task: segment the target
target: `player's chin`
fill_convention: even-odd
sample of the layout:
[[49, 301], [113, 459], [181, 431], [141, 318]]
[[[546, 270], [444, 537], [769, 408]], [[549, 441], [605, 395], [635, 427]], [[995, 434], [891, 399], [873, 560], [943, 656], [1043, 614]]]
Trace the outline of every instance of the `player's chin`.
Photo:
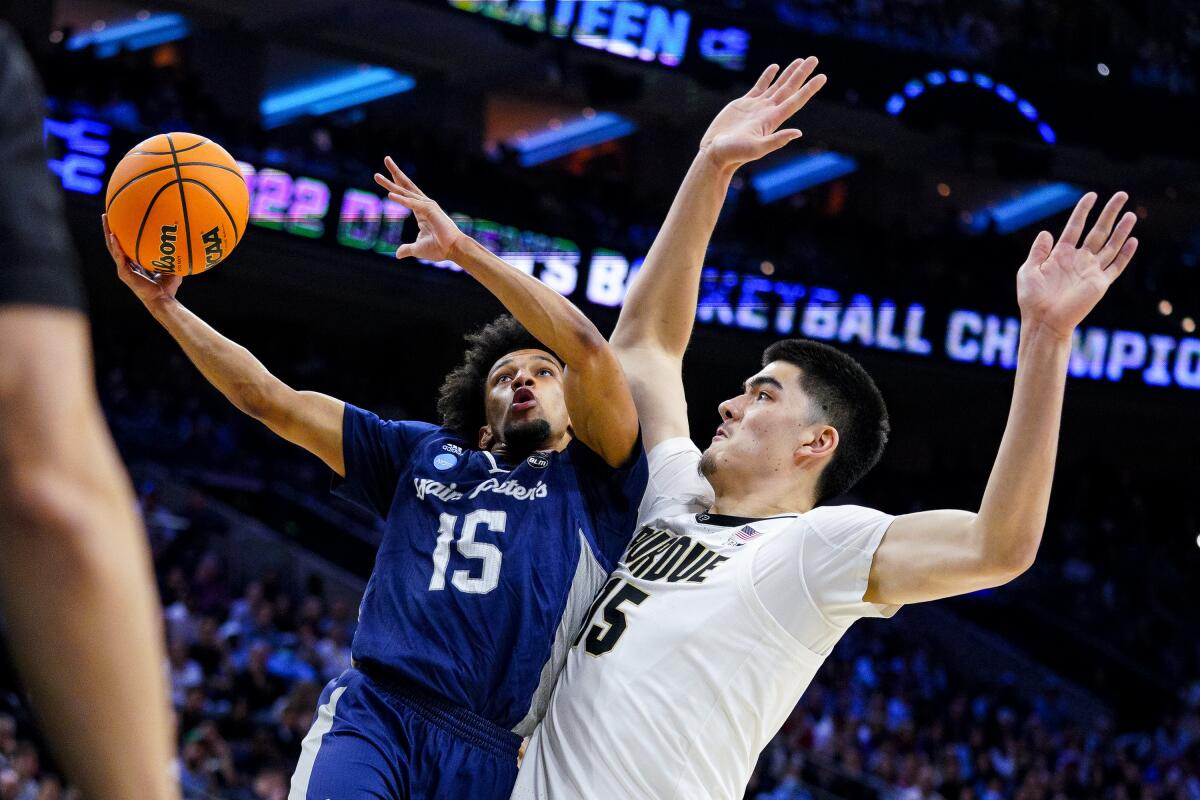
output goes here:
[[529, 414], [523, 418], [514, 420], [510, 419], [503, 429], [504, 439], [507, 444], [515, 449], [536, 449], [550, 439], [552, 428], [549, 421], [542, 416], [537, 408], [530, 410]]

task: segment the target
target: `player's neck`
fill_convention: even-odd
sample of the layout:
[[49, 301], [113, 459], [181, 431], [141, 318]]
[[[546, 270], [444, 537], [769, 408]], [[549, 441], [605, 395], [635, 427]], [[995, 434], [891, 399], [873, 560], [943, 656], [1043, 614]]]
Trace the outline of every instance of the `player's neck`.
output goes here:
[[710, 513], [729, 516], [762, 518], [784, 514], [805, 513], [813, 508], [812, 493], [805, 487], [764, 485], [765, 482], [748, 482], [741, 486], [726, 486], [723, 481], [713, 480], [715, 500], [709, 509]]

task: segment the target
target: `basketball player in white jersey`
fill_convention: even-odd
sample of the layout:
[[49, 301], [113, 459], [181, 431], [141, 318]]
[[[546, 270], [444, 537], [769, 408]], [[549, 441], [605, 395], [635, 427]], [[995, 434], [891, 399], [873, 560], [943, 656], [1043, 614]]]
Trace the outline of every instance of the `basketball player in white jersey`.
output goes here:
[[847, 627], [863, 616], [891, 616], [901, 604], [928, 601], [1004, 584], [1029, 568], [1037, 552], [1048, 505], [1072, 333], [1128, 263], [1136, 248], [1133, 213], [1116, 220], [1126, 195], [1116, 194], [1080, 244], [1094, 194], [1084, 196], [1056, 244], [1049, 232], [1040, 232], [1016, 278], [1022, 325], [1015, 385], [1007, 428], [978, 512], [939, 509], [894, 517], [865, 507], [821, 505], [848, 490], [878, 461], [889, 431], [885, 406], [872, 380], [852, 358], [826, 345], [792, 339], [772, 345], [741, 393], [719, 405], [720, 425], [703, 455], [690, 440], [681, 373], [682, 356], [689, 340], [706, 246], [734, 170], [798, 138], [799, 130], [777, 131], [825, 82], [810, 59], [793, 63], [781, 76], [770, 66], [748, 94], [727, 106], [712, 123], [655, 243], [631, 289], [612, 339], [634, 392], [649, 456], [650, 478], [636, 536], [585, 618], [542, 724], [531, 739], [513, 798], [563, 800], [576, 798], [657, 800], [741, 797], [756, 761]]

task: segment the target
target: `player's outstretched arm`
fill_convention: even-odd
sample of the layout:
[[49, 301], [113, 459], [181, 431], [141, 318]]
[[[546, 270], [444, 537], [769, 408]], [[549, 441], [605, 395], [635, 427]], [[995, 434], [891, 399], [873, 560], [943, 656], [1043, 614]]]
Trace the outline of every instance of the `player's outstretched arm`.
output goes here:
[[340, 476], [345, 474], [342, 440], [344, 402], [320, 393], [295, 390], [273, 375], [247, 349], [223, 336], [180, 303], [175, 296], [182, 279], [173, 275], [160, 275], [153, 281], [136, 272], [109, 228], [106, 215], [103, 221], [105, 237], [120, 278], [179, 344], [189, 359], [210, 383], [241, 411], [261, 422], [276, 434], [316, 455]]
[[576, 306], [540, 281], [506, 263], [459, 230], [447, 214], [406, 176], [389, 156], [384, 160], [391, 177], [375, 174], [375, 181], [389, 192], [389, 198], [411, 209], [420, 226], [416, 241], [401, 246], [396, 253], [397, 258], [414, 257], [437, 261], [452, 260], [485, 286], [532, 335], [556, 353], [565, 361], [564, 388], [567, 406], [575, 435], [613, 467], [628, 463], [638, 435], [638, 419], [631, 393], [615, 353], [592, 323]]
[[927, 601], [1005, 584], [1032, 566], [1042, 537], [1053, 477], [1066, 376], [1074, 331], [1126, 267], [1137, 248], [1137, 239], [1129, 237], [1137, 218], [1129, 212], [1116, 221], [1128, 195], [1119, 192], [1111, 198], [1081, 245], [1079, 241], [1097, 195], [1088, 192], [1078, 203], [1057, 243], [1049, 232], [1040, 232], [1016, 278], [1022, 325], [1013, 397], [1006, 429], [978, 513], [959, 511], [929, 511], [901, 516], [893, 521], [875, 555], [865, 600], [893, 604]]
[[736, 168], [781, 148], [802, 135], [798, 129], [777, 130], [812, 98], [825, 82], [825, 75], [812, 76], [818, 64], [816, 57], [794, 61], [780, 74], [777, 65], [769, 66], [748, 93], [728, 104], [710, 125], [662, 227], [627, 295], [611, 340], [631, 384], [641, 420], [647, 451], [665, 439], [689, 435], [680, 367], [695, 319], [701, 271], [707, 246]]

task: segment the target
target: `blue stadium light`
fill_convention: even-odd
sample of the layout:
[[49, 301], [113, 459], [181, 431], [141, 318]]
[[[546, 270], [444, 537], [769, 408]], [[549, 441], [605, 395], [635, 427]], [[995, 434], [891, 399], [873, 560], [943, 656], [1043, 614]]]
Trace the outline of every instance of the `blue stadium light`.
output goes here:
[[750, 181], [762, 203], [767, 204], [853, 172], [857, 169], [857, 162], [851, 157], [835, 152], [827, 152], [804, 155], [775, 167], [761, 171], [752, 176]]
[[628, 135], [636, 131], [636, 125], [630, 120], [612, 112], [602, 112], [589, 116], [582, 116], [565, 122], [556, 128], [546, 128], [525, 136], [509, 140], [508, 144], [517, 151], [521, 166], [532, 166], [562, 157], [576, 151]]
[[[1016, 105], [1022, 116], [1036, 124], [1040, 136], [1047, 144], [1055, 144], [1057, 140], [1056, 134], [1050, 126], [1043, 122], [1039, 122], [1039, 113], [1029, 101], [1019, 97], [1012, 88], [1004, 84], [996, 84], [990, 76], [982, 73], [971, 74], [961, 69], [949, 70], [949, 84], [973, 85], [986, 91], [994, 91], [996, 95], [1006, 102]], [[916, 99], [928, 91], [947, 84], [947, 74], [940, 71], [927, 72], [924, 80], [919, 78], [910, 80], [904, 85], [903, 94], [897, 93], [890, 96], [885, 105], [886, 111], [893, 116], [899, 116], [907, 106], [907, 99]]]
[[1083, 194], [1083, 190], [1076, 186], [1061, 182], [1052, 182], [1021, 193], [1012, 198], [973, 212], [968, 230], [973, 233], [982, 233], [993, 223], [998, 234], [1006, 234], [1025, 227], [1072, 207]]
[[76, 34], [66, 41], [66, 49], [73, 51], [94, 47], [97, 58], [109, 58], [115, 56], [123, 49], [133, 51], [148, 48], [187, 37], [190, 33], [190, 25], [180, 14], [156, 14], [144, 19], [134, 19], [114, 23], [98, 31], [88, 31]]
[[363, 104], [411, 90], [417, 84], [413, 77], [385, 67], [373, 66], [339, 74], [268, 94], [259, 104], [264, 128], [275, 128], [306, 115], [321, 115]]

